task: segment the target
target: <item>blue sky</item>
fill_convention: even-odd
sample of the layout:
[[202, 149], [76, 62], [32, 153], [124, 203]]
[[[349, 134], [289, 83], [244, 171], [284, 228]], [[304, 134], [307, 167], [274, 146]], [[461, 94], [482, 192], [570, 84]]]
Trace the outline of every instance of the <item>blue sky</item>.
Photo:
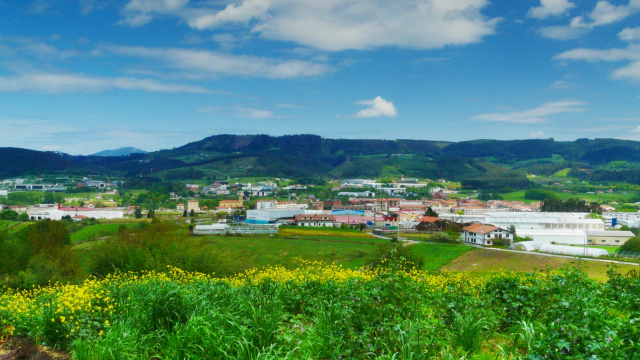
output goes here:
[[553, 138], [557, 140], [604, 137], [640, 140], [640, 0], [608, 1], [566, 0], [323, 0], [34, 0], [0, 0], [0, 145], [83, 154], [129, 145], [147, 150], [176, 147], [214, 134], [314, 134], [334, 138], [363, 138], [447, 140]]

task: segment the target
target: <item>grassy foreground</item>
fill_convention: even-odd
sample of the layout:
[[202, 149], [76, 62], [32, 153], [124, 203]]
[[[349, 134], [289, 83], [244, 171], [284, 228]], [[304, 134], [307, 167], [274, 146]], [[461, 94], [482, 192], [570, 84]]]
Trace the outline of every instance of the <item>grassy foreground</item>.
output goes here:
[[166, 272], [124, 273], [108, 276], [101, 280], [89, 279], [78, 285], [56, 285], [25, 291], [4, 290], [0, 295], [0, 335], [27, 336], [49, 347], [65, 349], [76, 359], [493, 359], [545, 358], [554, 359], [633, 359], [640, 350], [640, 329], [636, 320], [640, 317], [640, 279], [613, 274], [605, 284], [589, 280], [582, 272], [572, 269], [557, 273], [500, 274], [472, 278], [463, 273], [441, 273], [433, 275], [420, 271], [402, 271], [402, 264], [392, 264], [376, 270], [350, 269], [317, 263], [308, 263], [290, 270], [279, 267], [247, 272], [231, 278], [215, 279], [205, 274], [184, 272], [170, 267]]

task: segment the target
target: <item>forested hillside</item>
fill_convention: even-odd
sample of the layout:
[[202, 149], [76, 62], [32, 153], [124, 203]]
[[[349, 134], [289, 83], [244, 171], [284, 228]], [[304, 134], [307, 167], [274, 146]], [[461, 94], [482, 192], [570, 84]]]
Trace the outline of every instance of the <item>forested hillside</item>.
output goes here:
[[552, 139], [503, 141], [499, 140], [480, 140], [453, 142], [418, 140], [371, 140], [329, 139], [314, 135], [292, 135], [276, 137], [265, 135], [215, 135], [180, 147], [143, 154], [113, 157], [79, 156], [12, 148], [0, 148], [0, 177], [47, 173], [83, 173], [106, 174], [128, 177], [153, 177], [177, 180], [183, 179], [240, 177], [245, 176], [276, 176], [292, 178], [320, 179], [356, 177], [400, 177], [443, 178], [462, 182], [464, 186], [472, 188], [526, 188], [529, 184], [525, 174], [549, 175], [570, 167], [570, 175], [584, 179], [622, 181], [640, 183], [640, 142], [614, 139], [580, 139], [573, 142], [559, 142]]

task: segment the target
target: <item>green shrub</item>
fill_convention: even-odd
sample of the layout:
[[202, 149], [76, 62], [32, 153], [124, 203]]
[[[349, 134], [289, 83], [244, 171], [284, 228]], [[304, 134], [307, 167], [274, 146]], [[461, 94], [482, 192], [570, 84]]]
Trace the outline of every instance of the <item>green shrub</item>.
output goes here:
[[636, 236], [630, 238], [621, 246], [619, 250], [621, 251], [640, 252], [640, 237]]

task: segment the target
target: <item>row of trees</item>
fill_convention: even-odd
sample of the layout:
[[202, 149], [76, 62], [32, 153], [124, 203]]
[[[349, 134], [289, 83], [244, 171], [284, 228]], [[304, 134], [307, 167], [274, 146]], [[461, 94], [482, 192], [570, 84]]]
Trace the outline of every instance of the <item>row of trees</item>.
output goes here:
[[572, 198], [566, 200], [562, 200], [555, 198], [551, 198], [543, 201], [541, 205], [541, 212], [576, 212], [601, 213], [602, 210], [597, 202], [588, 202], [584, 200]]

